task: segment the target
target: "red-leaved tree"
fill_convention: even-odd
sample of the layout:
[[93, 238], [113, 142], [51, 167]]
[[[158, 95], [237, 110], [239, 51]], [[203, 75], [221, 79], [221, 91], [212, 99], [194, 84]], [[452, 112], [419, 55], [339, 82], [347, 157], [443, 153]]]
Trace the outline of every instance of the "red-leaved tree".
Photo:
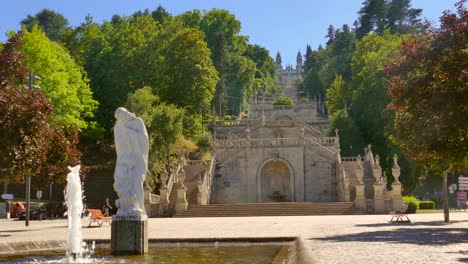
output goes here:
[[388, 107], [395, 111], [395, 125], [396, 131], [395, 140], [410, 157], [433, 170], [443, 174], [444, 212], [444, 219], [447, 223], [449, 219], [447, 184], [447, 173], [453, 171], [460, 171], [468, 167], [468, 118], [468, 62], [466, 54], [468, 47], [468, 12], [464, 6], [465, 0], [456, 3], [457, 13], [452, 13], [446, 10], [440, 19], [441, 23], [440, 28], [431, 28], [420, 36], [413, 36], [403, 43], [400, 49], [400, 54], [386, 67], [385, 71], [390, 80], [389, 94], [393, 100]]
[[75, 129], [66, 130], [59, 124], [53, 124], [49, 123], [49, 117], [54, 111], [53, 104], [45, 98], [40, 90], [28, 90], [22, 87], [27, 79], [27, 69], [22, 63], [24, 55], [18, 52], [22, 43], [21, 39], [22, 33], [11, 37], [0, 52], [0, 181], [7, 182], [24, 182], [25, 177], [29, 175], [33, 177], [32, 183], [39, 188], [44, 187], [54, 182], [63, 182], [68, 171], [67, 166], [79, 165], [81, 154], [77, 149], [78, 135]]

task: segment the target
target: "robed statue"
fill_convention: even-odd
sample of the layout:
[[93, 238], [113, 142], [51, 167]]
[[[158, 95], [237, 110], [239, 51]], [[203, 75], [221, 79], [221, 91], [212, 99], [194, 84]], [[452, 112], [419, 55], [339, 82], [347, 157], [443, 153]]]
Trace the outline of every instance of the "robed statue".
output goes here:
[[124, 108], [120, 106], [115, 112], [116, 123], [114, 127], [115, 144], [117, 155], [117, 160], [114, 175], [114, 188], [119, 197], [115, 203], [118, 209], [117, 216], [135, 216], [137, 217], [146, 215], [144, 204], [144, 193], [143, 186], [148, 169], [148, 155], [149, 149], [148, 134], [142, 119], [134, 115]]

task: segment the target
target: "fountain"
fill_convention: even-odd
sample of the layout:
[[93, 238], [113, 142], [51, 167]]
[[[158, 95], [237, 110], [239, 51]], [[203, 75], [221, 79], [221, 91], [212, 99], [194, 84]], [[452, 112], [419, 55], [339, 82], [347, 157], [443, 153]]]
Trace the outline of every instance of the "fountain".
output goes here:
[[82, 195], [82, 191], [81, 184], [79, 176], [80, 165], [73, 167], [68, 167], [70, 172], [67, 176], [67, 182], [65, 198], [68, 209], [68, 228], [67, 243], [66, 256], [68, 260], [73, 261], [84, 257], [88, 250], [86, 248], [86, 243], [82, 241], [81, 218], [83, 210]]

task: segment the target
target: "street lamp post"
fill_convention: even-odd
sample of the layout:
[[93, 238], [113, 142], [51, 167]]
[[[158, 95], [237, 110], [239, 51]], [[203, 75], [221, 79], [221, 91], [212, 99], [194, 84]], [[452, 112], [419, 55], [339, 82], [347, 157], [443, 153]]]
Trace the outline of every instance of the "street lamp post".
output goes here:
[[[29, 226], [30, 210], [30, 194], [31, 180], [31, 176], [28, 174], [26, 177], [26, 209], [25, 222], [25, 226]], [[30, 68], [29, 73], [28, 87], [29, 91], [32, 91], [33, 87], [33, 82], [36, 78], [36, 80], [40, 80], [41, 79], [37, 76], [35, 76], [34, 77], [32, 68]]]

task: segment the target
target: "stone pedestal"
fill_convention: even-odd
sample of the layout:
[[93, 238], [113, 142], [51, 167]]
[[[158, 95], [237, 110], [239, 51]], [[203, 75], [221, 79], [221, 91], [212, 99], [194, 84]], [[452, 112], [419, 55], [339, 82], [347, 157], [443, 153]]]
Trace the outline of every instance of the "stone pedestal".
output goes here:
[[377, 183], [373, 185], [374, 189], [374, 213], [385, 213], [385, 202], [383, 192], [383, 186], [381, 183]]
[[[114, 255], [142, 255], [148, 253], [148, 222], [146, 216], [135, 220], [131, 220], [132, 217], [125, 217], [113, 216], [113, 219], [111, 227], [111, 253]], [[120, 220], [125, 218], [125, 220]]]
[[392, 186], [392, 200], [393, 210], [400, 210], [403, 204], [402, 196], [401, 194], [402, 184], [400, 183], [393, 183]]
[[145, 210], [147, 214], [147, 215], [152, 216], [153, 214], [151, 210], [151, 189], [147, 186], [145, 186], [144, 189], [144, 204]]
[[169, 198], [168, 189], [166, 186], [164, 186], [160, 188], [160, 197], [159, 212], [159, 216], [166, 216], [168, 213]]
[[182, 213], [186, 211], [188, 206], [188, 203], [186, 199], [186, 187], [182, 185], [183, 186], [178, 187], [177, 190], [177, 196], [176, 205], [175, 207], [176, 213]]
[[364, 184], [359, 184], [355, 186], [356, 192], [356, 197], [354, 202], [356, 207], [360, 209], [366, 210], [367, 208], [367, 202], [366, 202], [364, 190], [365, 186]]

